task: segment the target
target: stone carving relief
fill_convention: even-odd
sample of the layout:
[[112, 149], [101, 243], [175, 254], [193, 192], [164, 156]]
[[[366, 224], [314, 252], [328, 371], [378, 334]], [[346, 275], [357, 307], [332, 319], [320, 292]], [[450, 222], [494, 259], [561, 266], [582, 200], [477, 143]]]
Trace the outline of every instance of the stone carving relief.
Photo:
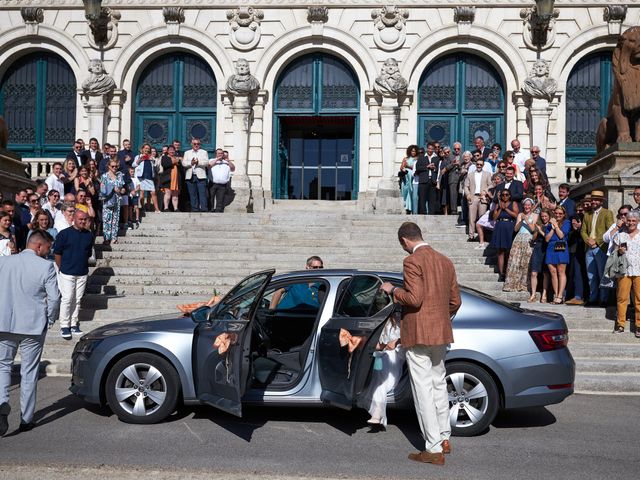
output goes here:
[[391, 51], [399, 49], [404, 44], [406, 37], [406, 22], [409, 17], [409, 11], [405, 9], [401, 9], [393, 5], [387, 5], [379, 9], [372, 10], [371, 15], [374, 22], [374, 41], [377, 47], [387, 51]]
[[83, 95], [90, 97], [108, 95], [115, 89], [115, 82], [112, 77], [108, 75], [102, 61], [98, 59], [92, 59], [89, 64], [89, 68], [88, 69], [90, 73], [89, 77], [82, 83]]
[[476, 8], [472, 6], [459, 6], [454, 8], [454, 21], [458, 26], [458, 35], [469, 35], [472, 25], [475, 19], [475, 14]]
[[385, 61], [381, 68], [380, 74], [376, 79], [373, 88], [376, 93], [386, 97], [395, 97], [406, 94], [408, 86], [408, 82], [401, 75], [397, 60], [390, 58]]
[[230, 42], [237, 50], [246, 51], [250, 50], [256, 47], [260, 40], [261, 33], [260, 28], [260, 24], [264, 17], [263, 11], [252, 7], [243, 6], [233, 10], [229, 10], [226, 15], [230, 25], [231, 30], [230, 35]]
[[321, 36], [323, 33], [323, 28], [324, 24], [328, 21], [328, 7], [324, 6], [310, 6], [307, 10], [307, 20], [311, 25], [312, 35], [317, 35]]
[[179, 35], [180, 25], [182, 23], [184, 23], [185, 19], [184, 12], [184, 8], [180, 7], [163, 7], [163, 14], [165, 22], [167, 27], [167, 31], [169, 35]]
[[604, 7], [603, 12], [603, 19], [608, 25], [609, 35], [620, 35], [622, 29], [622, 25], [626, 18], [627, 10], [627, 5], [612, 5]]
[[28, 35], [38, 35], [38, 25], [43, 22], [44, 18], [44, 9], [37, 7], [21, 7], [20, 12], [25, 24]]
[[94, 25], [87, 23], [87, 38], [91, 47], [97, 50], [104, 50], [112, 48], [116, 44], [118, 37], [118, 23], [121, 18], [121, 12], [107, 7], [103, 7], [98, 22]]
[[229, 95], [236, 95], [255, 96], [260, 88], [260, 84], [256, 77], [251, 74], [249, 63], [246, 59], [241, 58], [236, 61], [236, 74], [230, 76], [227, 81], [226, 90]]
[[522, 86], [522, 90], [528, 97], [538, 99], [544, 99], [550, 102], [552, 101], [557, 89], [557, 81], [549, 77], [549, 65], [547, 61], [541, 60], [537, 60], [534, 64], [529, 74], [524, 81]]

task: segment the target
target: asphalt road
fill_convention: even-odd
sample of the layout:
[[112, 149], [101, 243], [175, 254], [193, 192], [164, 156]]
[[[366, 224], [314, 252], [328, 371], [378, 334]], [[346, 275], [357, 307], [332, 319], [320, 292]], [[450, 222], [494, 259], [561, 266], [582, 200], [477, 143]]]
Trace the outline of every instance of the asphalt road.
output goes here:
[[15, 430], [19, 421], [18, 386], [12, 387], [12, 411], [9, 432], [0, 441], [0, 479], [39, 478], [55, 479], [84, 478], [172, 478], [243, 479], [297, 478], [348, 479], [354, 478], [453, 479], [528, 479], [555, 478], [570, 479], [637, 478], [640, 467], [637, 445], [640, 432], [640, 399], [635, 397], [574, 395], [560, 405], [502, 413], [486, 434], [473, 438], [452, 438], [453, 453], [447, 456], [445, 467], [419, 464], [407, 460], [407, 454], [421, 447], [417, 423], [412, 413], [391, 411], [389, 417], [390, 425], [385, 433], [368, 433], [366, 412], [311, 408], [289, 409], [281, 408], [245, 409], [245, 418], [239, 419], [207, 407], [183, 408], [168, 421], [159, 425], [139, 426], [121, 423], [108, 409], [89, 406], [67, 392], [69, 378], [53, 377], [40, 380], [36, 429], [22, 434]]

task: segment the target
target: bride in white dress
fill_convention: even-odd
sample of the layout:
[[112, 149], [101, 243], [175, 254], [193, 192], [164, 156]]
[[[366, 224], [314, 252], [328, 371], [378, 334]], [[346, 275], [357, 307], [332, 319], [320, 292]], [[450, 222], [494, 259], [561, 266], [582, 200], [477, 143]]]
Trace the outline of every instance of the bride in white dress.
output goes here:
[[374, 363], [371, 381], [365, 395], [365, 401], [369, 402], [368, 412], [372, 416], [367, 422], [372, 425], [386, 427], [387, 423], [386, 407], [387, 401], [387, 395], [396, 385], [400, 379], [405, 361], [405, 353], [400, 344], [400, 312], [394, 312], [384, 326], [374, 353]]

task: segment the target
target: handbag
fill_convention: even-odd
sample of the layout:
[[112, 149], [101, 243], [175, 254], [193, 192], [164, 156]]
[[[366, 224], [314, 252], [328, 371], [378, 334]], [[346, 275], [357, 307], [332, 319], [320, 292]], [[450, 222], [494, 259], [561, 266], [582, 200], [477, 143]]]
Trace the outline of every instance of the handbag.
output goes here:
[[567, 247], [567, 245], [565, 241], [559, 241], [555, 243], [554, 247], [554, 251], [557, 252], [565, 252]]
[[600, 281], [599, 288], [606, 289], [614, 289], [616, 288], [615, 281], [614, 279], [605, 275], [604, 274]]

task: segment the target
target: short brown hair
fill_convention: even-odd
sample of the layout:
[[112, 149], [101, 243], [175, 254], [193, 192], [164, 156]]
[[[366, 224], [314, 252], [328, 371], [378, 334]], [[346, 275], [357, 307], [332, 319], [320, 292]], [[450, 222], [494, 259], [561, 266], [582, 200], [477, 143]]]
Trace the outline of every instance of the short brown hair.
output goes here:
[[398, 231], [398, 239], [406, 238], [406, 239], [414, 241], [423, 240], [422, 233], [420, 227], [416, 223], [412, 222], [404, 222], [400, 227]]

